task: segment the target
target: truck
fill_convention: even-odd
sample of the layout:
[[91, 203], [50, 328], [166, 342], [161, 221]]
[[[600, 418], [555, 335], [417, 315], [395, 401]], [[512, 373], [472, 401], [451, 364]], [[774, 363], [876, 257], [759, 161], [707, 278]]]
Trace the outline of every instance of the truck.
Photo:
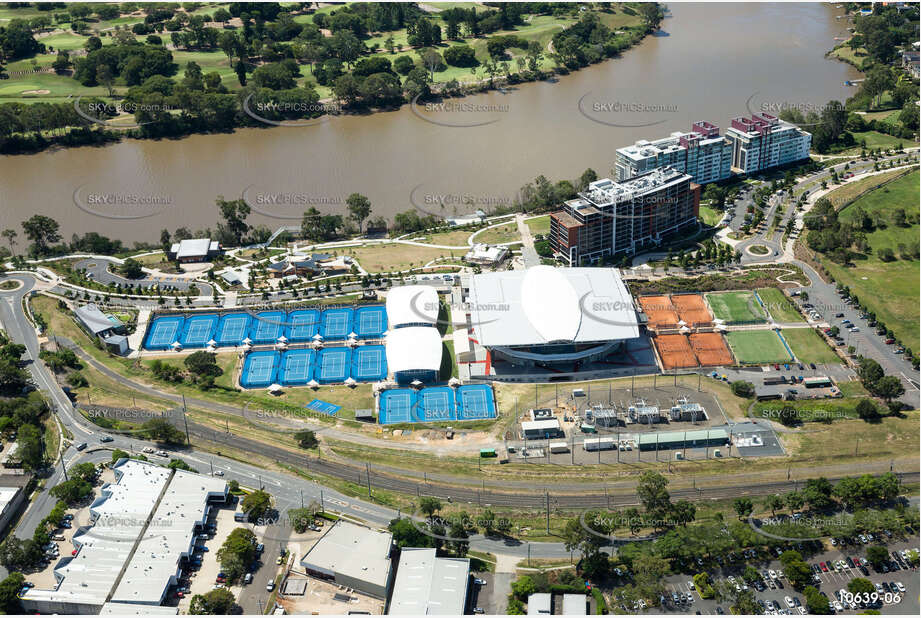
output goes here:
[[551, 453], [566, 453], [570, 451], [568, 444], [565, 442], [550, 442], [549, 448]]
[[583, 441], [583, 446], [586, 451], [611, 450], [615, 449], [615, 442], [614, 438], [608, 438], [588, 438]]

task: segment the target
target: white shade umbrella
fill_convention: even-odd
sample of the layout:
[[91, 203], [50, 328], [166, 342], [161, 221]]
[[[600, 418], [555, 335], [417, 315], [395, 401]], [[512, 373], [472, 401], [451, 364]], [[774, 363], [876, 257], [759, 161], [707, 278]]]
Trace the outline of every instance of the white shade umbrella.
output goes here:
[[354, 332], [350, 332], [352, 333], [349, 333], [348, 338], [353, 339], [357, 339], [358, 335]]
[[281, 343], [285, 343], [289, 340], [283, 335], [277, 338], [277, 341]]
[[267, 390], [270, 392], [277, 392], [282, 390], [282, 386], [276, 383], [270, 385]]
[[319, 384], [316, 380], [312, 380], [307, 383], [307, 386], [313, 389], [319, 388]]
[[311, 347], [315, 349], [320, 349], [324, 347], [322, 342], [318, 341], [315, 341], [311, 343]]
[[422, 386], [424, 384], [420, 381], [418, 380], [414, 380], [411, 382], [411, 386], [418, 388]]
[[182, 346], [180, 342], [178, 341], [174, 341], [172, 345], [171, 343], [171, 347], [175, 350], [178, 350], [182, 348]]
[[354, 339], [350, 339], [346, 342], [348, 346], [353, 348], [358, 346], [359, 344], [360, 343], [356, 340]]
[[678, 321], [678, 325], [681, 326], [683, 326], [687, 324], [687, 322], [682, 319]]
[[286, 349], [287, 347], [287, 343], [283, 342], [279, 342], [274, 346], [278, 349]]
[[351, 377], [350, 377], [346, 379], [344, 383], [349, 386], [351, 387], [355, 386], [358, 382]]
[[207, 345], [211, 347], [215, 347], [217, 346], [217, 342], [213, 339], [212, 339], [207, 342]]
[[461, 381], [457, 378], [453, 377], [448, 382], [449, 386], [454, 387], [461, 386]]
[[241, 343], [245, 345], [250, 345], [252, 344], [252, 340], [249, 338], [247, 337], [243, 339]]
[[724, 320], [722, 319], [716, 318], [712, 321], [716, 324], [723, 324], [724, 322]]
[[683, 326], [678, 330], [682, 333], [686, 333], [691, 331], [690, 330], [687, 326]]
[[321, 341], [323, 338], [323, 336], [318, 333], [314, 335], [313, 338], [316, 341]]

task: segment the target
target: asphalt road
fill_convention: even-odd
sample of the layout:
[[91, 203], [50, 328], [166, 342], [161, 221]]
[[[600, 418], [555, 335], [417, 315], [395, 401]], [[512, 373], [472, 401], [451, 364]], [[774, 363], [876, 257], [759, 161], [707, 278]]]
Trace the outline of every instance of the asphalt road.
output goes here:
[[162, 290], [173, 289], [183, 292], [187, 291], [191, 285], [195, 285], [199, 290], [199, 295], [210, 297], [214, 290], [209, 284], [180, 277], [173, 277], [166, 275], [159, 277], [145, 277], [137, 279], [129, 279], [117, 274], [114, 270], [118, 265], [116, 261], [99, 257], [80, 260], [74, 264], [74, 269], [86, 269], [87, 276], [97, 282], [104, 284], [119, 284], [124, 287], [130, 285], [137, 287], [150, 288], [159, 285]]

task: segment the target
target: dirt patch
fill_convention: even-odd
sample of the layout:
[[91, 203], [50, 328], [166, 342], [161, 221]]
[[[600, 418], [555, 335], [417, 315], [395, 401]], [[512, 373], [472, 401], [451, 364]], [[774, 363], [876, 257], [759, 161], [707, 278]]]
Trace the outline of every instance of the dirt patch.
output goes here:
[[50, 90], [46, 89], [39, 89], [35, 90], [28, 90], [21, 93], [23, 95], [45, 95], [50, 94]]
[[721, 334], [719, 333], [695, 333], [688, 336], [690, 345], [698, 361], [701, 366], [722, 366], [735, 364], [732, 355]]
[[689, 368], [698, 366], [697, 360], [686, 335], [658, 335], [653, 340], [662, 362], [664, 369]]

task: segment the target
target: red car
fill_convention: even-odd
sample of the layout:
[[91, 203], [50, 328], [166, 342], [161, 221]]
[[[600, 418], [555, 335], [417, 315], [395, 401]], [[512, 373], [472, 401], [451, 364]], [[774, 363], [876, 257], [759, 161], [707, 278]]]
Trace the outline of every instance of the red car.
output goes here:
[[823, 572], [828, 572], [828, 568], [826, 562], [820, 562], [820, 568], [821, 568]]
[[885, 340], [885, 343], [890, 345], [895, 343], [895, 340], [891, 338]]

